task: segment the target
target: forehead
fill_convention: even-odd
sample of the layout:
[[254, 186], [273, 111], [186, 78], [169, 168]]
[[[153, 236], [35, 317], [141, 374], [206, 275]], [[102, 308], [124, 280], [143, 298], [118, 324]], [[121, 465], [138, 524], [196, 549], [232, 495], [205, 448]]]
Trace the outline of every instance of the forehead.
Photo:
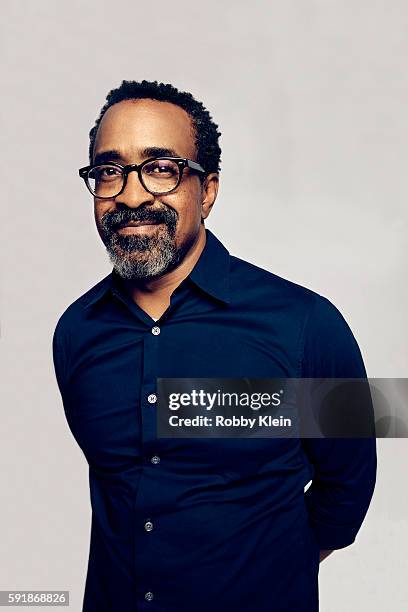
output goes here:
[[100, 152], [112, 150], [116, 150], [120, 152], [124, 160], [135, 163], [142, 160], [140, 154], [143, 149], [150, 147], [159, 147], [173, 149], [182, 157], [196, 158], [196, 150], [193, 125], [190, 117], [184, 109], [172, 103], [148, 99], [126, 100], [115, 104], [106, 111], [99, 125], [94, 146], [94, 156]]

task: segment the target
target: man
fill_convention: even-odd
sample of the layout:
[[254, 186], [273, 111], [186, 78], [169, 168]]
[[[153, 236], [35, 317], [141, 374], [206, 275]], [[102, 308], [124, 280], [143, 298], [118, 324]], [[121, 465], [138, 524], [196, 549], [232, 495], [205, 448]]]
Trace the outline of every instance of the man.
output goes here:
[[[318, 610], [318, 562], [331, 551], [353, 543], [369, 506], [375, 483], [376, 451], [374, 439], [194, 438], [174, 439], [156, 437], [157, 377], [192, 378], [366, 377], [359, 346], [340, 312], [327, 298], [232, 255], [204, 224], [218, 195], [220, 152], [218, 127], [200, 101], [166, 83], [123, 81], [120, 87], [111, 91], [90, 135], [90, 165], [79, 171], [93, 197], [96, 225], [113, 267], [112, 272], [69, 306], [57, 322], [53, 342], [55, 371], [69, 425], [89, 464], [92, 523], [89, 559], [83, 606], [83, 612], [187, 611], [314, 612]], [[254, 227], [263, 220], [252, 201]], [[304, 487], [312, 478], [312, 483], [305, 495]]]

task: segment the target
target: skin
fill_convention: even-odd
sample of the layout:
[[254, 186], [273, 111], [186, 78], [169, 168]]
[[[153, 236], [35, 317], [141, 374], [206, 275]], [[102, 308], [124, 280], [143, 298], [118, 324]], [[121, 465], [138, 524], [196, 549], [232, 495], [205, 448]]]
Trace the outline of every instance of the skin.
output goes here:
[[320, 553], [320, 563], [323, 560], [333, 552], [333, 550], [321, 550]]
[[[153, 211], [167, 209], [177, 213], [177, 220], [174, 239], [177, 246], [187, 249], [183, 259], [175, 268], [155, 278], [145, 279], [122, 279], [125, 290], [138, 305], [152, 317], [159, 318], [169, 306], [172, 292], [192, 270], [204, 247], [206, 238], [204, 224], [200, 221], [207, 218], [216, 199], [219, 182], [218, 173], [209, 174], [202, 186], [197, 175], [185, 169], [181, 183], [175, 191], [165, 195], [154, 196], [143, 189], [136, 172], [129, 173], [126, 187], [122, 194], [109, 200], [94, 199], [94, 215], [99, 234], [103, 240], [102, 216], [106, 213], [122, 210], [136, 210], [140, 208]], [[147, 147], [165, 147], [174, 150], [178, 156], [198, 160], [192, 123], [189, 114], [176, 104], [148, 99], [138, 100], [128, 100], [115, 104], [107, 110], [98, 128], [93, 153], [93, 159], [102, 152], [114, 150], [120, 153], [121, 159], [112, 160], [123, 164], [140, 163], [149, 156], [142, 156], [142, 150]], [[117, 229], [121, 234], [167, 232], [166, 224], [131, 228]], [[148, 253], [135, 250], [131, 257], [147, 257]]]
[[[205, 245], [206, 238], [204, 224], [200, 222], [207, 218], [217, 197], [219, 178], [217, 173], [209, 174], [202, 186], [197, 175], [191, 174], [185, 169], [181, 183], [176, 190], [167, 195], [155, 196], [147, 192], [141, 184], [135, 172], [130, 173], [125, 190], [118, 197], [107, 200], [94, 199], [94, 214], [98, 232], [104, 242], [102, 219], [104, 214], [122, 210], [136, 210], [142, 207], [146, 210], [162, 210], [166, 207], [178, 214], [174, 239], [177, 246], [187, 249], [183, 258], [176, 267], [154, 278], [146, 279], [122, 279], [125, 291], [145, 312], [154, 318], [159, 318], [169, 306], [171, 294], [194, 267]], [[95, 140], [93, 159], [102, 152], [114, 150], [120, 152], [120, 159], [111, 159], [124, 165], [135, 163], [139, 164], [148, 157], [141, 155], [145, 147], [163, 147], [172, 149], [181, 157], [197, 160], [197, 154], [192, 123], [188, 113], [178, 106], [171, 103], [148, 99], [122, 101], [109, 108], [100, 123]], [[164, 224], [118, 229], [121, 234], [148, 234], [167, 231]], [[334, 551], [320, 550], [320, 562]], [[132, 257], [147, 257], [148, 253], [134, 250]]]

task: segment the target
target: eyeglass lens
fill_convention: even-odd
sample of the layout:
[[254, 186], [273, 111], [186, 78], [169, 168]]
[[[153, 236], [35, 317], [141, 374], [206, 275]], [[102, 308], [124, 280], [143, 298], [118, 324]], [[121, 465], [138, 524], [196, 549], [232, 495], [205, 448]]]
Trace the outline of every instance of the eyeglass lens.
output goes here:
[[[175, 188], [178, 182], [180, 169], [177, 163], [172, 160], [160, 159], [156, 159], [144, 165], [141, 172], [144, 185], [147, 190], [157, 193], [165, 193]], [[88, 174], [88, 184], [93, 194], [99, 197], [115, 197], [122, 189], [124, 181], [124, 174], [120, 167], [108, 164], [102, 164], [90, 170]]]

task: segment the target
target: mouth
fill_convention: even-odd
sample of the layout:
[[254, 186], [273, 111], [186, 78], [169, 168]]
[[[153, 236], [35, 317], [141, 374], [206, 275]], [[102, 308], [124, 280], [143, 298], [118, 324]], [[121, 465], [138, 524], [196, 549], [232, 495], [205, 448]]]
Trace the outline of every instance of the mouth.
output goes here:
[[142, 233], [151, 231], [154, 227], [159, 226], [164, 224], [153, 221], [132, 221], [125, 224], [119, 226], [116, 231], [123, 234]]

